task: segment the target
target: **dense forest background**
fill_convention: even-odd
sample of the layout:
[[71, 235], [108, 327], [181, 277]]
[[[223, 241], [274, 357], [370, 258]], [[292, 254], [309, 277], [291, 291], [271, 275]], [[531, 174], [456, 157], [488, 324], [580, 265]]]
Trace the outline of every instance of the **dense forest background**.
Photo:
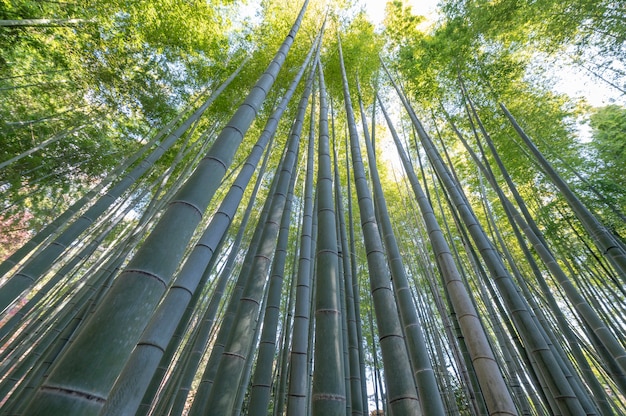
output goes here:
[[[164, 0], [154, 1], [90, 0], [82, 2], [0, 0], [0, 358], [0, 414], [369, 414], [626, 414], [626, 2], [611, 0], [442, 0], [433, 18], [398, 0], [387, 2], [383, 19], [373, 25], [359, 0], [262, 1]], [[601, 107], [562, 92], [556, 84], [584, 82], [610, 93]]]

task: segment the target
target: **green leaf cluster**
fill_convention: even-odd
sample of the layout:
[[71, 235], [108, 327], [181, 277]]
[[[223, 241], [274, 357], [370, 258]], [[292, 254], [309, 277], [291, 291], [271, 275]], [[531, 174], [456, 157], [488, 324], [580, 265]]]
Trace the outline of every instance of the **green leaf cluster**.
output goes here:
[[[231, 31], [231, 18], [236, 5], [231, 1], [119, 1], [97, 0], [82, 2], [39, 2], [4, 0], [0, 3], [0, 19], [8, 20], [35, 19], [36, 24], [28, 26], [0, 27], [0, 163], [57, 137], [43, 148], [11, 164], [0, 171], [0, 181], [6, 196], [3, 208], [8, 213], [29, 209], [43, 224], [67, 203], [60, 194], [90, 186], [133, 151], [140, 143], [177, 114], [202, 89], [220, 80], [224, 73], [233, 70], [240, 60], [237, 56], [239, 40]], [[53, 199], [52, 204], [42, 204], [29, 195], [35, 192]], [[221, 106], [228, 114], [234, 104], [222, 102]], [[52, 212], [46, 212], [45, 205], [57, 206]]]

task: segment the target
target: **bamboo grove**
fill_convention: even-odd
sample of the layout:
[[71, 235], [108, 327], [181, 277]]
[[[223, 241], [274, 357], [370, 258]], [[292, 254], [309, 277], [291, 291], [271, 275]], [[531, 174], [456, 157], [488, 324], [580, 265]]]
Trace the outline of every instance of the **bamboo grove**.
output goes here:
[[[273, 4], [258, 29], [265, 46], [216, 59], [207, 86], [178, 94], [175, 109], [150, 120], [151, 127], [125, 126], [132, 140], [111, 168], [80, 185], [55, 192], [22, 176], [24, 201], [63, 200], [0, 265], [0, 415], [499, 415], [626, 415], [626, 245], [624, 239], [623, 186], [587, 182], [559, 105], [547, 111], [545, 106], [560, 99], [531, 89], [520, 92], [514, 54], [502, 54], [496, 66], [488, 48], [481, 59], [462, 45], [444, 68], [435, 69], [443, 44], [426, 60], [427, 35], [411, 32], [419, 21], [398, 1], [387, 5], [387, 47], [362, 13], [341, 14], [341, 6], [306, 0], [297, 9]], [[36, 155], [93, 129], [104, 103], [87, 116], [50, 128], [32, 147], [4, 155], [0, 169], [7, 169], [3, 189], [13, 193], [15, 173]], [[28, 25], [79, 32], [97, 20], [58, 18], [58, 27], [48, 27], [54, 19], [24, 20]], [[441, 29], [450, 40], [460, 33], [451, 23]], [[17, 20], [5, 20], [12, 31], [24, 30]], [[458, 3], [449, 1], [447, 14], [454, 18]], [[13, 219], [17, 204], [4, 204]], [[119, 129], [130, 109], [120, 111]], [[53, 116], [32, 127], [55, 122]]]

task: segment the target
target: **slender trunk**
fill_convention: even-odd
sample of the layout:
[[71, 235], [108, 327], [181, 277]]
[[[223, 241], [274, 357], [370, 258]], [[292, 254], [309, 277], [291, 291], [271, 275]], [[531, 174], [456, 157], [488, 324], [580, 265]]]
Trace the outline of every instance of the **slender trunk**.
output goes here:
[[[367, 379], [365, 365], [365, 359], [364, 338], [362, 332], [363, 325], [360, 311], [361, 287], [359, 283], [359, 276], [357, 270], [357, 261], [354, 230], [354, 219], [352, 207], [352, 201], [351, 174], [349, 156], [350, 152], [345, 151], [345, 161], [347, 189], [347, 197], [348, 229], [348, 242], [350, 250], [350, 258], [351, 274], [353, 281], [355, 319], [357, 334], [361, 383], [361, 395], [363, 402], [362, 408], [366, 412], [368, 408]], [[349, 138], [347, 134], [345, 137], [345, 148], [349, 149]]]
[[76, 26], [86, 24], [94, 24], [97, 22], [92, 19], [82, 19], [76, 18], [74, 19], [28, 19], [6, 20], [0, 20], [0, 27], [37, 27], [41, 26], [46, 27], [52, 27], [56, 26], [67, 27]]
[[300, 253], [298, 264], [297, 283], [292, 340], [287, 402], [287, 416], [293, 416], [306, 415], [308, 396], [308, 381], [307, 354], [309, 343], [308, 337], [311, 303], [311, 282], [313, 207], [313, 187], [315, 136], [315, 94], [313, 94], [311, 107], [308, 143], [305, 186], [304, 191], [304, 204], [302, 220], [302, 228], [300, 242]]
[[[608, 258], [622, 281], [626, 285], [626, 253], [623, 246], [615, 240], [615, 238], [595, 217], [584, 205], [572, 191], [564, 180], [557, 173], [534, 144], [502, 102], [500, 106], [508, 119], [520, 137], [531, 151], [538, 162], [550, 179], [560, 191], [578, 218], [594, 241], [600, 252]], [[618, 361], [623, 371], [626, 371], [626, 355], [622, 355]]]
[[337, 416], [346, 414], [346, 399], [341, 326], [341, 308], [339, 302], [339, 261], [337, 249], [336, 217], [333, 198], [331, 161], [329, 140], [328, 109], [323, 69], [318, 60], [320, 91], [320, 105], [318, 154], [317, 196], [318, 200], [317, 213], [318, 223], [316, 257], [315, 326], [314, 364], [312, 393], [312, 416]]
[[64, 132], [55, 135], [32, 148], [4, 162], [0, 163], [0, 170], [11, 164], [44, 148], [49, 145], [69, 136], [79, 131], [86, 126], [80, 126]]
[[[297, 270], [299, 261], [295, 254], [291, 256], [290, 286], [286, 317], [283, 319], [280, 352], [279, 351], [280, 361], [277, 371], [277, 379], [278, 385], [275, 391], [274, 398], [274, 403], [273, 416], [283, 416], [285, 413], [285, 405], [288, 379], [290, 371], [290, 360], [291, 352], [290, 348], [293, 330], [296, 292], [298, 288], [297, 283]], [[303, 221], [302, 220], [302, 207], [300, 207], [297, 222], [299, 224], [297, 236], [301, 237]], [[299, 241], [295, 243], [294, 253], [300, 253], [300, 248]]]
[[446, 290], [450, 297], [472, 360], [490, 415], [511, 415], [517, 413], [511, 397], [481, 324], [480, 320], [454, 261], [451, 251], [438, 224], [433, 211], [412, 168], [409, 164], [408, 159], [391, 121], [381, 102], [381, 106], [400, 156], [424, 218], [433, 249], [441, 272], [445, 280]]
[[312, 400], [311, 400], [313, 381], [314, 357], [314, 352], [315, 316], [317, 284], [316, 273], [317, 236], [319, 231], [318, 222], [318, 204], [319, 200], [316, 189], [314, 201], [312, 220], [311, 247], [310, 256], [312, 260], [310, 263], [311, 289], [311, 295], [308, 316], [312, 319], [309, 319], [307, 347], [306, 351], [307, 373], [305, 402], [305, 415], [312, 416]]
[[433, 370], [421, 327], [422, 325], [417, 314], [416, 307], [413, 301], [401, 254], [393, 229], [376, 164], [376, 157], [373, 146], [370, 141], [363, 104], [359, 93], [359, 104], [363, 126], [363, 131], [368, 157], [368, 163], [377, 210], [376, 217], [382, 228], [386, 253], [389, 264], [395, 296], [397, 300], [409, 354], [410, 362], [417, 385], [421, 408], [424, 415], [441, 415], [445, 414], [440, 392], [435, 379]]
[[390, 283], [390, 273], [387, 267], [382, 240], [378, 228], [371, 193], [368, 186], [363, 163], [345, 68], [341, 46], [339, 41], [339, 60], [343, 82], [343, 91], [345, 108], [347, 117], [355, 185], [358, 198], [361, 224], [367, 255], [367, 261], [370, 278], [370, 288], [373, 298], [385, 372], [389, 406], [393, 414], [421, 414], [419, 401], [412, 372], [409, 363], [409, 357], [395, 299]]
[[[454, 339], [451, 332], [451, 326], [453, 325], [461, 357], [455, 357], [458, 363], [467, 393], [471, 401], [475, 414], [480, 415], [486, 415], [488, 412], [482, 391], [479, 384], [477, 376], [468, 347], [468, 345], [461, 329], [459, 320], [451, 299], [451, 295], [449, 291], [444, 291], [448, 307], [449, 319], [447, 316], [439, 292], [436, 288], [436, 283], [434, 279], [430, 279], [435, 302], [440, 311], [443, 320], [445, 329], [451, 344], [454, 344], [452, 340]], [[457, 268], [463, 281], [467, 286], [467, 273], [463, 265], [462, 259], [456, 246], [450, 229], [439, 193], [435, 187], [435, 197], [445, 231], [445, 235], [448, 237], [449, 245], [456, 260]], [[418, 151], [418, 161], [422, 176], [422, 180], [425, 184], [423, 188], [425, 199], [432, 209], [433, 205], [430, 199], [430, 193], [426, 185], [426, 177], [423, 164]], [[439, 274], [441, 282], [445, 287], [445, 279], [441, 273]], [[436, 185], [434, 178], [432, 183]], [[417, 184], [421, 183], [417, 180]]]
[[[268, 145], [255, 185], [231, 248], [231, 252], [226, 263], [219, 276], [206, 310], [202, 317], [199, 330], [191, 348], [189, 357], [181, 369], [181, 378], [177, 388], [177, 392], [172, 404], [171, 414], [175, 415], [182, 414], [195, 375], [209, 340], [216, 318], [217, 311], [239, 253], [239, 249], [243, 238], [245, 229], [250, 217], [258, 191], [261, 185], [263, 176], [270, 156], [273, 140], [273, 135]], [[212, 272], [207, 268], [204, 272], [203, 281]]]

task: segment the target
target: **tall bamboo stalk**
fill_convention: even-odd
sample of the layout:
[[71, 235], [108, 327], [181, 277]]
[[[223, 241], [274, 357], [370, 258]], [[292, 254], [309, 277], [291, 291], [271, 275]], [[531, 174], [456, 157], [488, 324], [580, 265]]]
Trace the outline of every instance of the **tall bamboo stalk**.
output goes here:
[[218, 137], [208, 153], [170, 204], [154, 229], [125, 269], [113, 284], [106, 297], [73, 343], [59, 360], [27, 409], [31, 413], [45, 412], [50, 415], [61, 414], [96, 414], [103, 405], [113, 384], [165, 290], [184, 253], [189, 240], [233, 159], [237, 149], [273, 83], [292, 44], [304, 15], [308, 1], [305, 2], [291, 30], [268, 68]]
[[[291, 221], [292, 189], [297, 175], [292, 175], [290, 187], [281, 221], [279, 235], [270, 275], [269, 292], [258, 354], [252, 387], [250, 393], [248, 414], [252, 416], [259, 416], [266, 415], [270, 399], [272, 374], [275, 351], [276, 338], [280, 312], [280, 301], [282, 290], [284, 271], [287, 253], [287, 246], [289, 235], [289, 228]], [[312, 65], [304, 92], [298, 107], [298, 112], [293, 128], [294, 134], [300, 135], [312, 87], [315, 72], [315, 65]]]
[[421, 414], [419, 402], [411, 368], [405, 364], [410, 361], [399, 316], [396, 302], [390, 283], [390, 273], [386, 262], [382, 240], [377, 224], [372, 196], [368, 186], [360, 148], [359, 141], [340, 41], [338, 45], [340, 66], [342, 76], [344, 101], [347, 118], [355, 186], [358, 198], [361, 224], [367, 255], [367, 260], [370, 277], [370, 289], [372, 294], [385, 372], [389, 406], [393, 414]]
[[[206, 412], [212, 415], [230, 414], [236, 406], [237, 392], [232, 386], [239, 385], [241, 389], [241, 382], [250, 351], [255, 341], [254, 334], [258, 327], [257, 321], [261, 299], [263, 294], [271, 259], [276, 246], [276, 240], [286, 201], [286, 197], [297, 158], [302, 120], [298, 119], [293, 125], [281, 170], [280, 170], [277, 187], [273, 197], [268, 219], [263, 226], [263, 232], [259, 249], [254, 258], [251, 268], [251, 275], [243, 291], [224, 351], [218, 365], [214, 383], [209, 393]], [[306, 97], [310, 92], [310, 84], [305, 92]], [[299, 113], [299, 117], [303, 116], [304, 111], [303, 107]]]
[[[567, 184], [554, 169], [535, 145], [503, 103], [500, 103], [500, 107], [509, 121], [525, 144], [530, 150], [540, 165], [551, 181], [555, 184], [595, 243], [601, 253], [609, 259], [623, 283], [626, 284], [626, 252], [623, 247], [607, 229], [597, 219], [587, 208], [571, 190]], [[618, 361], [622, 370], [626, 369], [626, 355], [622, 355]]]
[[410, 183], [420, 208], [437, 261], [438, 265], [446, 284], [446, 291], [449, 295], [469, 352], [490, 415], [513, 415], [517, 412], [496, 360], [470, 296], [463, 283], [451, 252], [435, 216], [432, 208], [413, 170], [389, 116], [378, 96], [380, 104]]
[[253, 260], [260, 244], [263, 232], [263, 224], [267, 221], [275, 192], [278, 182], [279, 177], [275, 174], [271, 183], [268, 195], [264, 203], [252, 236], [237, 279], [231, 291], [225, 311], [221, 320], [218, 333], [212, 346], [211, 353], [202, 375], [193, 400], [192, 406], [189, 412], [189, 416], [199, 416], [205, 414], [208, 403], [209, 394], [212, 388], [218, 366], [232, 327], [242, 293], [251, 274]]
[[308, 337], [311, 303], [311, 283], [312, 257], [313, 205], [313, 198], [314, 174], [316, 102], [314, 93], [312, 98], [307, 152], [307, 158], [304, 191], [304, 202], [300, 242], [300, 253], [298, 261], [298, 267], [296, 285], [296, 292], [289, 374], [286, 413], [289, 416], [305, 415], [308, 401], [308, 371], [307, 354], [309, 343]]
[[320, 109], [318, 142], [317, 209], [318, 226], [315, 265], [315, 321], [314, 364], [312, 392], [312, 416], [327, 415], [331, 416], [346, 415], [346, 399], [341, 318], [341, 308], [338, 295], [340, 290], [339, 271], [339, 259], [337, 249], [337, 232], [335, 206], [333, 199], [331, 161], [329, 139], [328, 116], [328, 106], [322, 65], [318, 61], [320, 93]]
[[335, 195], [338, 223], [338, 227], [340, 258], [342, 263], [342, 272], [344, 284], [346, 320], [348, 335], [348, 355], [347, 360], [349, 371], [349, 383], [351, 407], [351, 415], [361, 415], [367, 412], [367, 407], [363, 407], [364, 402], [363, 397], [359, 349], [358, 347], [361, 342], [357, 330], [357, 326], [353, 277], [353, 270], [349, 253], [350, 249], [346, 230], [344, 205], [338, 165], [338, 159], [335, 147], [333, 147], [334, 159], [333, 157], [334, 167]]
[[[445, 413], [440, 391], [436, 381], [423, 333], [421, 329], [422, 325], [418, 317], [399, 247], [394, 233], [376, 163], [376, 156], [370, 139], [362, 100], [359, 93], [359, 104], [368, 159], [368, 163], [376, 206], [376, 218], [381, 227], [384, 240], [384, 246], [389, 264], [395, 296], [397, 300], [414, 377], [416, 381], [422, 411], [424, 415], [441, 415]], [[358, 81], [357, 88], [360, 92]]]
[[[270, 271], [270, 275], [266, 290], [267, 294], [262, 306], [264, 312], [260, 314], [256, 329], [260, 334], [259, 342], [252, 343], [248, 361], [250, 373], [254, 361], [254, 373], [251, 378], [246, 374], [239, 386], [239, 397], [233, 414], [240, 414], [244, 396], [248, 393], [247, 415], [267, 415], [273, 389], [275, 377], [275, 372], [278, 368], [278, 363], [274, 366], [276, 354], [276, 344], [278, 333], [278, 327], [281, 315], [281, 303], [287, 253], [292, 217], [293, 188], [299, 175], [294, 173], [291, 177], [284, 210], [282, 215], [276, 248]], [[257, 348], [256, 361], [252, 359]]]

